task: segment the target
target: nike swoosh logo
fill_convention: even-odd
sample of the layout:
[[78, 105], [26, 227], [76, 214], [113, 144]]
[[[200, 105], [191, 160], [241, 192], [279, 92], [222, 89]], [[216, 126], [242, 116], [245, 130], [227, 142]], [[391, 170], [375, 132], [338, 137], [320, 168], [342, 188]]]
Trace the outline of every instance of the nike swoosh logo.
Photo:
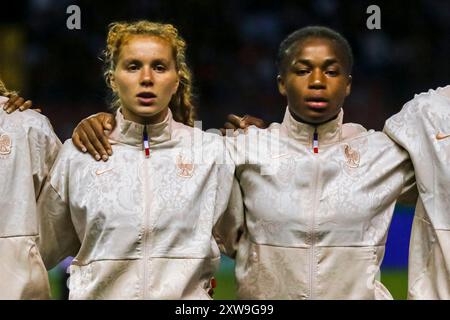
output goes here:
[[450, 134], [444, 135], [446, 134], [441, 133], [437, 133], [436, 135], [436, 139], [438, 140], [442, 140], [447, 138], [450, 137]]
[[96, 170], [95, 173], [97, 176], [101, 175], [112, 170], [112, 168], [108, 168], [110, 169], [100, 170]]

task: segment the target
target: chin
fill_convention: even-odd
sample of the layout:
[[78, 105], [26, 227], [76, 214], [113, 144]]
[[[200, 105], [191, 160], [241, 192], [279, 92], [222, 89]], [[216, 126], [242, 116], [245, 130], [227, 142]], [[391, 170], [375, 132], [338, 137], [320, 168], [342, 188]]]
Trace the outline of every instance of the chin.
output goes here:
[[136, 108], [136, 114], [138, 114], [142, 116], [153, 116], [163, 111], [165, 109], [158, 106], [140, 106]]
[[305, 118], [309, 120], [306, 121], [316, 124], [319, 124], [327, 122], [335, 118], [339, 113], [340, 112], [334, 113], [330, 113], [330, 111], [328, 110], [311, 110], [306, 116]]
[[310, 111], [308, 112], [302, 116], [300, 116], [300, 118], [309, 123], [314, 124], [319, 124], [327, 120], [327, 116], [320, 112]]

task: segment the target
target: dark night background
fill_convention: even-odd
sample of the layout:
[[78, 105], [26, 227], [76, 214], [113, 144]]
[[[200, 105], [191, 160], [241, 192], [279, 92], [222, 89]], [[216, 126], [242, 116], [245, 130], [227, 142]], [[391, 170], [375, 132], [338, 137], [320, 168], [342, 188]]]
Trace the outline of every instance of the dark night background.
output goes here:
[[[102, 77], [102, 64], [99, 58], [104, 47], [108, 24], [114, 21], [146, 19], [174, 24], [188, 43], [188, 60], [194, 75], [197, 112], [205, 128], [218, 127], [223, 124], [225, 115], [231, 112], [239, 114], [249, 113], [271, 121], [281, 121], [285, 108], [285, 102], [276, 89], [275, 55], [280, 41], [294, 30], [309, 25], [326, 25], [339, 31], [348, 39], [354, 50], [353, 90], [345, 105], [345, 121], [361, 123], [368, 128], [382, 129], [385, 119], [400, 109], [402, 105], [416, 93], [448, 83], [450, 47], [450, 2], [442, 0], [426, 1], [344, 1], [326, 0], [304, 1], [186, 1], [163, 0], [115, 2], [109, 1], [79, 1], [31, 0], [9, 2], [8, 9], [0, 11], [0, 74], [10, 88], [17, 89], [37, 105], [42, 106], [62, 139], [69, 138], [74, 125], [85, 116], [106, 109], [108, 92]], [[65, 27], [68, 15], [65, 10], [72, 3], [81, 8], [81, 30], [69, 30]], [[381, 30], [367, 30], [367, 6], [377, 4], [381, 10]]]

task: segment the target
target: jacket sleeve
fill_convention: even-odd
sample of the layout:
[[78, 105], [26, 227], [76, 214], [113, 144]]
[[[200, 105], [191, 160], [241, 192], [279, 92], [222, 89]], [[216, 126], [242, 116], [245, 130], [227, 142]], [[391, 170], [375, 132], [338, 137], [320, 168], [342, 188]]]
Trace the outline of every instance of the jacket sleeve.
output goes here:
[[409, 151], [405, 146], [405, 145], [396, 135], [392, 133], [388, 124], [390, 120], [388, 120], [383, 130], [384, 133], [398, 146], [403, 150], [399, 155], [398, 163], [402, 165], [403, 169], [403, 175], [404, 179], [403, 188], [401, 194], [397, 200], [398, 203], [409, 206], [413, 206], [416, 204], [418, 197], [418, 192], [415, 175], [413, 163]]
[[76, 255], [80, 247], [80, 242], [71, 219], [68, 194], [67, 190], [69, 171], [69, 160], [65, 155], [66, 144], [57, 159], [46, 182], [39, 196], [37, 204], [38, 210], [38, 216], [39, 236], [37, 244], [45, 265], [47, 269], [51, 269], [66, 257]]
[[408, 153], [405, 151], [408, 157], [405, 161], [404, 169], [403, 188], [399, 197], [397, 200], [398, 203], [409, 206], [414, 206], [416, 203], [419, 195], [417, 187], [415, 174], [413, 165]]
[[409, 248], [408, 299], [449, 299], [450, 295], [450, 253], [450, 191], [449, 187], [450, 177], [450, 148], [450, 138], [446, 138], [446, 134], [450, 133], [450, 86], [417, 94], [404, 105], [401, 111], [387, 120], [384, 130], [390, 137], [408, 151], [413, 161], [420, 193], [420, 198], [417, 202], [411, 234], [411, 239]]
[[38, 129], [31, 127], [29, 136], [30, 144], [30, 153], [35, 194], [35, 198], [37, 199], [47, 177], [61, 147], [61, 143], [54, 131], [49, 121], [46, 117], [43, 116], [42, 127]]
[[404, 186], [402, 192], [400, 196], [397, 200], [397, 202], [403, 205], [410, 206], [415, 206], [416, 203], [419, 195], [416, 183], [415, 182], [414, 175], [411, 175], [411, 171], [414, 169], [410, 169], [412, 170], [405, 173]]
[[242, 193], [238, 180], [234, 177], [231, 193], [226, 211], [220, 218], [215, 226], [213, 233], [220, 249], [222, 253], [234, 259], [236, 255], [239, 240], [243, 232], [245, 219], [244, 216], [244, 207]]

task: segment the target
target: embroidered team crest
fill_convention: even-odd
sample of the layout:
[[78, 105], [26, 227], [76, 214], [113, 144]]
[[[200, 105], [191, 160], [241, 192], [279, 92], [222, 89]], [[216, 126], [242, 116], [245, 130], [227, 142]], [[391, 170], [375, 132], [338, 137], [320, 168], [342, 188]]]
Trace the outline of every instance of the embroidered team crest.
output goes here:
[[11, 144], [12, 146], [11, 138], [6, 134], [0, 134], [0, 155], [7, 155], [11, 153]]
[[352, 168], [356, 168], [359, 167], [360, 161], [360, 155], [358, 151], [354, 149], [353, 149], [348, 145], [347, 144], [344, 148], [344, 152], [346, 160], [347, 165]]
[[181, 154], [179, 154], [176, 159], [177, 173], [178, 176], [186, 178], [189, 178], [193, 176], [194, 168], [194, 164], [189, 160]]

